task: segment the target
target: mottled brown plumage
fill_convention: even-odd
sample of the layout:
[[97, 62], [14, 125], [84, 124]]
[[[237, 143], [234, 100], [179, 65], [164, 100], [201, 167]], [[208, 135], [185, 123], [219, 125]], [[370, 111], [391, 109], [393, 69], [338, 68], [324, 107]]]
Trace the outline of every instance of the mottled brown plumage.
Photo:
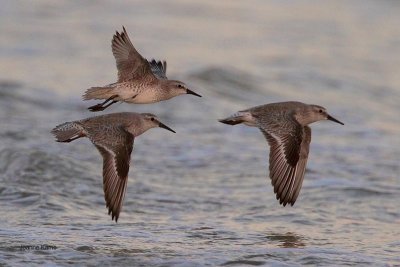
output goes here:
[[113, 220], [117, 222], [122, 206], [127, 184], [131, 153], [133, 149], [134, 139], [141, 134], [151, 128], [160, 127], [175, 132], [160, 121], [155, 115], [147, 113], [114, 113], [71, 122], [67, 122], [56, 127], [52, 131], [58, 142], [69, 142], [82, 137], [88, 137], [99, 151], [103, 158], [103, 186], [108, 213], [111, 214]]
[[299, 102], [285, 102], [268, 104], [251, 108], [246, 110], [240, 111], [233, 115], [220, 121], [225, 124], [234, 125], [241, 123], [251, 126], [258, 127], [264, 135], [270, 147], [269, 164], [269, 175], [277, 198], [285, 207], [289, 202], [292, 206], [298, 197], [304, 177], [311, 139], [311, 129], [308, 124], [321, 120], [331, 120], [343, 124], [329, 115], [323, 107], [315, 105], [309, 105]]
[[167, 100], [173, 97], [183, 94], [191, 94], [201, 97], [198, 94], [190, 90], [187, 85], [180, 81], [174, 80], [168, 80], [166, 74], [166, 61], [161, 62], [156, 60], [148, 61], [140, 55], [133, 45], [124, 27], [121, 33], [117, 31], [113, 37], [112, 42], [112, 51], [115, 58], [118, 72], [118, 78], [117, 82], [101, 87], [93, 87], [87, 90], [83, 96], [83, 100], [98, 99], [104, 99], [105, 101], [96, 105], [89, 107], [90, 111], [100, 111], [115, 103], [120, 101], [129, 103], [144, 104]]

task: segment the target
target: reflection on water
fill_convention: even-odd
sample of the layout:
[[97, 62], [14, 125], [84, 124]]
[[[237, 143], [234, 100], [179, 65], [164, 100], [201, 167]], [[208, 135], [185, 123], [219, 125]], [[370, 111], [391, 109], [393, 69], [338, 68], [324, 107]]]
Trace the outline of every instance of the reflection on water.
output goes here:
[[284, 234], [271, 234], [266, 236], [267, 239], [274, 242], [279, 242], [278, 246], [284, 248], [298, 248], [305, 247], [305, 238], [299, 235], [289, 232], [288, 232]]
[[[69, 264], [132, 266], [168, 266], [319, 265], [394, 265], [399, 263], [400, 180], [400, 121], [398, 113], [400, 98], [400, 64], [396, 57], [400, 52], [400, 5], [395, 1], [325, 1], [323, 5], [305, 1], [245, 2], [225, 3], [212, 1], [192, 2], [172, 1], [98, 2], [50, 2], [43, 0], [36, 3], [3, 1], [0, 11], [0, 137], [0, 186], [1, 228], [0, 264], [11, 266]], [[88, 140], [78, 140], [68, 145], [55, 143], [49, 131], [58, 123], [93, 116], [85, 108], [91, 104], [81, 101], [81, 95], [87, 87], [116, 81], [116, 71], [110, 47], [111, 34], [125, 24], [139, 51], [147, 57], [168, 60], [168, 77], [180, 79], [195, 87], [202, 99], [183, 96], [153, 105], [117, 105], [107, 112], [131, 111], [155, 113], [178, 133], [168, 136], [161, 130], [154, 129], [136, 139], [125, 202], [118, 224], [111, 222], [104, 204], [101, 171], [101, 156]], [[260, 132], [249, 127], [226, 127], [216, 120], [239, 110], [267, 102], [296, 100], [326, 106], [336, 118], [347, 122], [343, 128], [324, 121], [313, 125], [313, 140], [303, 187], [295, 206], [284, 208], [277, 203], [267, 175], [267, 144]], [[56, 246], [54, 250], [19, 251], [20, 246]]]

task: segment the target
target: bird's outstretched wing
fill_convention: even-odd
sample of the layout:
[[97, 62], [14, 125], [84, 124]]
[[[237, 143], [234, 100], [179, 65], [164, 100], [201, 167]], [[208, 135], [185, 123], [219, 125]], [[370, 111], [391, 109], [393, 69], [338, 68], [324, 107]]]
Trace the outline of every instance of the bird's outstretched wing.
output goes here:
[[150, 65], [151, 70], [155, 76], [159, 79], [168, 79], [166, 75], [167, 63], [166, 61], [157, 61], [154, 59], [150, 60], [152, 61], [148, 61], [148, 62]]
[[105, 195], [106, 206], [110, 215], [111, 212], [112, 220], [118, 221], [119, 216], [122, 206], [126, 190], [130, 161], [130, 157], [133, 147], [134, 137], [121, 126], [105, 126], [106, 128], [94, 133], [90, 133], [89, 137], [101, 154], [103, 158], [103, 187]]
[[302, 126], [296, 122], [292, 122], [287, 124], [283, 132], [281, 127], [276, 127], [280, 131], [274, 130], [274, 126], [264, 127], [259, 127], [270, 145], [269, 168], [271, 181], [278, 200], [285, 206], [289, 203], [293, 205], [297, 198], [301, 188], [304, 176], [309, 150], [309, 146], [311, 139], [311, 128], [307, 126]]
[[118, 82], [122, 82], [127, 81], [133, 79], [156, 79], [152, 72], [149, 64], [146, 59], [142, 57], [134, 47], [124, 27], [123, 26], [123, 30], [120, 34], [118, 31], [114, 34], [112, 41], [112, 51], [114, 56], [116, 60], [116, 64], [118, 72]]

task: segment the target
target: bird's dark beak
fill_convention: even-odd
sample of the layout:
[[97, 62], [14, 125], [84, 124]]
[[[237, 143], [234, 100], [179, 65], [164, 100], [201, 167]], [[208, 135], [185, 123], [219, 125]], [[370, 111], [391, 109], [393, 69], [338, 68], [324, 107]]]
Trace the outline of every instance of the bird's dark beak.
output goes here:
[[343, 123], [329, 115], [327, 115], [327, 119], [340, 124], [343, 125], [345, 124]]
[[174, 133], [176, 133], [176, 132], [164, 124], [160, 122], [159, 123], [159, 127], [162, 128], [163, 128], [170, 131]]
[[187, 94], [191, 94], [199, 97], [203, 97], [202, 96], [188, 89], [187, 90]]

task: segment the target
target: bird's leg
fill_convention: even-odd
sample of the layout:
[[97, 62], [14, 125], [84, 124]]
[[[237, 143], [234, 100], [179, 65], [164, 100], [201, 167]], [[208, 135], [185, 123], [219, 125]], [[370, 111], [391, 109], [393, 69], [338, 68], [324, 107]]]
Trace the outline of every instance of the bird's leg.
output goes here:
[[111, 102], [102, 108], [104, 109], [110, 106], [115, 103], [120, 102], [118, 101], [113, 101]]
[[[117, 102], [119, 101], [116, 101], [112, 100], [118, 96], [119, 95], [114, 95], [110, 97], [103, 102], [90, 107], [88, 109], [93, 112], [100, 111], [101, 111], [113, 104]], [[110, 101], [112, 101], [111, 103], [105, 106], [104, 105]]]

